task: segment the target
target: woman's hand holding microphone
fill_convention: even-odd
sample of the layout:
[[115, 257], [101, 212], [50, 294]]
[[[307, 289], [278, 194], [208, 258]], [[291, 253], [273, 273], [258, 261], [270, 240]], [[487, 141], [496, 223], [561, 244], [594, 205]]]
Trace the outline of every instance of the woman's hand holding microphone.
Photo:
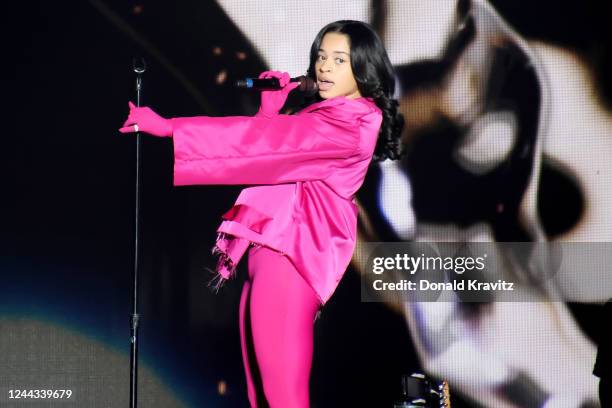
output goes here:
[[[156, 113], [149, 107], [137, 107], [131, 102], [129, 102], [130, 111], [127, 119], [119, 130], [122, 133], [144, 132], [159, 137], [172, 137], [173, 131], [172, 120], [164, 118]], [[258, 78], [278, 78], [281, 88], [277, 90], [261, 92], [261, 103], [260, 108], [255, 116], [270, 118], [276, 116], [284, 105], [289, 93], [301, 84], [298, 82], [290, 82], [290, 77], [288, 73], [276, 71], [265, 71], [260, 74]]]
[[298, 82], [290, 82], [290, 77], [287, 72], [271, 71], [265, 71], [260, 74], [258, 78], [277, 78], [282, 88], [278, 90], [268, 91], [261, 91], [261, 103], [259, 111], [255, 116], [258, 117], [272, 117], [278, 114], [278, 113], [285, 103], [289, 93], [301, 84]]

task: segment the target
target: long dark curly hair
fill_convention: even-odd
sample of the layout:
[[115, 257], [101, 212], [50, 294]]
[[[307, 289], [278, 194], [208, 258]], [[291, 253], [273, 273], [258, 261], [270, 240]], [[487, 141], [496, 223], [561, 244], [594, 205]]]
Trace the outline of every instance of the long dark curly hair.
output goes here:
[[[322, 40], [325, 34], [332, 32], [346, 34], [349, 38], [351, 56], [350, 60], [352, 71], [360, 93], [364, 97], [372, 97], [375, 103], [382, 111], [383, 119], [372, 161], [382, 161], [387, 159], [396, 160], [402, 156], [403, 152], [400, 138], [404, 123], [404, 118], [398, 110], [398, 101], [392, 98], [395, 88], [395, 80], [394, 71], [386, 51], [378, 35], [371, 26], [364, 22], [351, 20], [340, 20], [329, 24], [322, 28], [317, 35], [311, 47], [310, 54], [310, 61], [307, 76], [316, 81], [316, 74], [315, 65]], [[323, 100], [317, 93], [305, 100], [304, 106]]]

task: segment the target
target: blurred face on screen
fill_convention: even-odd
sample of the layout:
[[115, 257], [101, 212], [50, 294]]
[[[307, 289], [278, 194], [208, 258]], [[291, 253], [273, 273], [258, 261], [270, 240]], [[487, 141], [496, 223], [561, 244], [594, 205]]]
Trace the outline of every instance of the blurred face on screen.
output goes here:
[[350, 99], [357, 98], [361, 96], [351, 68], [349, 37], [345, 34], [330, 32], [323, 37], [315, 65], [319, 94], [324, 100], [338, 96], [345, 96]]

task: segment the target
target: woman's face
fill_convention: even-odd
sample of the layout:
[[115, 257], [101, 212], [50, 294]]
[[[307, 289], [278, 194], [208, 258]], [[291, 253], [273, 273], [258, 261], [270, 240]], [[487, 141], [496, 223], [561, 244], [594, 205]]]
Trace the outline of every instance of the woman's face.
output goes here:
[[319, 94], [324, 100], [338, 96], [345, 96], [350, 99], [361, 97], [352, 70], [350, 60], [350, 50], [349, 37], [345, 34], [330, 32], [325, 34], [322, 40], [315, 65]]

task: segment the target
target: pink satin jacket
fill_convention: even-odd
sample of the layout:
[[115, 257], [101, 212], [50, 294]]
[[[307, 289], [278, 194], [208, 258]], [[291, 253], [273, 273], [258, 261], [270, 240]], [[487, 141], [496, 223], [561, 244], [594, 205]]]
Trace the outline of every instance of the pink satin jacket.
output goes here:
[[373, 154], [382, 120], [381, 111], [370, 98], [350, 99], [340, 96], [316, 103], [293, 115], [277, 115], [271, 118], [242, 116], [173, 118], [174, 162], [174, 185], [217, 184], [242, 184], [255, 186], [243, 189], [232, 208], [223, 215], [213, 253], [221, 255], [217, 266], [219, 284], [232, 276], [241, 257], [251, 244], [264, 245], [287, 256], [318, 296], [322, 306], [331, 297], [350, 262], [355, 247], [358, 209], [355, 203], [355, 194], [362, 184]]

